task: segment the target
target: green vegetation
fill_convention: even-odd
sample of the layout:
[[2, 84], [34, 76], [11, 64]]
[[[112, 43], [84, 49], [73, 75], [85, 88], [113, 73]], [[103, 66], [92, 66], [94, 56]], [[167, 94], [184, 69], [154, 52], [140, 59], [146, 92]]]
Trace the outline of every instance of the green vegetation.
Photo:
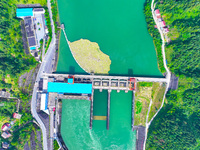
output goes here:
[[166, 88], [165, 84], [160, 83], [146, 82], [139, 82], [136, 87], [137, 87], [136, 95], [135, 100], [135, 125], [141, 125], [145, 126], [146, 118], [150, 102], [150, 100], [152, 100], [152, 104], [150, 109], [148, 121], [152, 118], [160, 107], [161, 106], [164, 94], [164, 92]]
[[44, 42], [46, 42], [45, 46], [46, 44], [45, 53], [46, 53], [48, 49], [52, 39], [52, 34], [51, 23], [49, 15], [48, 8], [46, 7], [44, 7], [45, 11], [45, 15], [46, 23], [48, 30], [48, 40]]
[[[48, 35], [49, 36], [48, 41], [47, 39], [45, 46], [46, 44], [45, 53], [46, 53], [48, 49], [52, 39], [52, 32], [50, 19], [48, 9], [45, 5], [44, 9], [45, 7], [45, 12], [46, 24], [49, 32]], [[55, 28], [55, 32], [57, 35], [58, 29], [58, 25], [59, 19], [58, 15], [57, 0], [51, 0], [51, 7], [53, 18]]]
[[140, 114], [142, 109], [142, 102], [138, 101], [137, 100], [135, 106], [136, 104], [136, 114]]
[[[172, 1], [174, 0], [162, 1], [162, 3], [158, 0], [156, 7], [160, 9], [160, 12], [169, 27], [170, 31], [168, 35], [171, 41], [166, 47], [166, 51], [169, 69], [179, 77], [179, 86], [176, 91], [170, 90], [167, 95], [167, 101], [164, 106], [164, 107], [152, 123], [149, 130], [146, 148], [152, 150], [159, 149], [175, 149], [179, 150], [188, 149], [200, 149], [200, 95], [200, 85], [199, 87], [200, 79], [200, 66], [199, 68], [200, 60], [200, 55], [199, 51], [200, 47], [199, 43], [200, 39], [200, 32], [199, 28], [200, 18], [199, 16], [200, 12], [200, 5], [199, 0], [192, 0]], [[145, 13], [147, 20], [151, 20], [150, 17], [151, 12], [150, 11], [150, 0], [147, 1], [145, 8]], [[157, 30], [152, 28], [152, 30], [149, 30], [150, 34], [154, 34]], [[153, 22], [148, 22], [148, 26], [153, 26]]]
[[164, 67], [163, 61], [162, 50], [161, 45], [162, 47], [162, 41], [158, 30], [154, 28], [155, 22], [154, 24], [154, 20], [152, 16], [151, 9], [151, 0], [146, 0], [145, 4], [144, 11], [146, 17], [147, 27], [149, 32], [153, 39], [156, 50], [158, 62], [159, 70], [162, 72], [160, 73], [165, 73], [166, 71]]
[[148, 121], [150, 121], [155, 114], [161, 106], [163, 99], [164, 94], [166, 89], [166, 87], [164, 83], [154, 83], [152, 89], [152, 98], [151, 96], [152, 100], [152, 104], [150, 109]]
[[15, 4], [42, 4], [40, 5], [45, 6], [47, 4], [47, 0], [13, 0], [12, 3]]
[[140, 86], [144, 84], [142, 82], [138, 82], [136, 88], [137, 86], [135, 97], [135, 110], [134, 125], [141, 125], [145, 126], [146, 118], [150, 102], [152, 91], [152, 87], [148, 87], [142, 86]]
[[69, 44], [70, 48], [74, 57], [77, 62], [86, 72], [91, 73], [108, 74], [110, 67], [111, 61], [108, 55], [104, 54], [100, 49], [98, 44], [94, 42], [90, 42], [89, 40], [81, 39], [79, 40], [71, 43], [70, 41]]
[[57, 140], [54, 140], [53, 144], [54, 146], [54, 150], [58, 150], [59, 148], [59, 146]]
[[153, 86], [153, 82], [140, 82], [139, 85], [143, 87], [152, 87]]
[[[0, 107], [0, 127], [5, 123], [11, 123], [12, 120], [14, 123], [11, 128], [11, 132], [12, 136], [11, 137], [7, 139], [2, 139], [4, 138], [0, 137], [0, 143], [4, 141], [6, 141], [10, 143], [11, 145], [10, 144], [11, 149], [17, 149], [22, 150], [24, 146], [25, 142], [29, 141], [30, 135], [33, 130], [39, 130], [39, 128], [33, 124], [32, 119], [33, 121], [31, 114], [25, 112], [28, 112], [30, 108], [23, 107], [23, 109], [20, 109], [19, 113], [23, 115], [22, 116], [20, 120], [12, 118], [13, 113], [17, 111], [16, 110], [17, 100], [9, 99], [11, 100], [1, 99], [1, 103], [2, 103], [5, 105]], [[22, 103], [24, 103], [23, 101]]]
[[[19, 77], [19, 75], [25, 72], [36, 65], [37, 63], [33, 57], [29, 55], [25, 55], [24, 53], [21, 35], [20, 20], [15, 18], [15, 13], [16, 7], [15, 5], [12, 5], [12, 1], [4, 0], [2, 0], [0, 3], [1, 6], [3, 6], [0, 11], [0, 16], [2, 16], [0, 23], [0, 36], [2, 39], [0, 42], [0, 48], [1, 58], [0, 65], [0, 73], [1, 71], [0, 77], [1, 81], [8, 73], [11, 77], [11, 78], [15, 78]], [[8, 86], [2, 82], [2, 86], [1, 88]]]
[[0, 107], [0, 125], [6, 122], [15, 122], [11, 129], [12, 133], [12, 137], [5, 140], [0, 136], [0, 141], [8, 141], [11, 145], [10, 144], [11, 149], [23, 149], [25, 142], [29, 140], [30, 135], [31, 131], [37, 129], [32, 122], [33, 120], [32, 116], [30, 112], [30, 104], [31, 96], [27, 93], [21, 91], [18, 86], [18, 80], [20, 76], [26, 72], [30, 71], [31, 69], [35, 68], [38, 63], [33, 56], [24, 54], [21, 31], [20, 23], [21, 19], [16, 18], [16, 4], [26, 4], [39, 3], [42, 5], [46, 5], [46, 0], [0, 0], [0, 14], [1, 18], [0, 23], [0, 56], [0, 90], [3, 89], [11, 93], [11, 96], [16, 97], [20, 99], [20, 106], [19, 113], [23, 115], [20, 120], [15, 120], [17, 119], [12, 118], [12, 114], [17, 110], [16, 105], [18, 100], [11, 100], [1, 99], [1, 103], [5, 105]]
[[55, 28], [55, 32], [57, 35], [58, 28], [59, 18], [58, 11], [57, 0], [51, 0], [51, 6], [53, 18]]

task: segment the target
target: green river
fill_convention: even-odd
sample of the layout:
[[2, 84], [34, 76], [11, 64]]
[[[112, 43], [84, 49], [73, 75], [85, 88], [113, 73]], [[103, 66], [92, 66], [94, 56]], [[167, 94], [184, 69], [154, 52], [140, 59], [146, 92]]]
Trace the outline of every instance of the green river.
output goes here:
[[[145, 0], [83, 0], [58, 0], [58, 4], [60, 20], [65, 26], [65, 31], [70, 42], [73, 42], [81, 39], [87, 39], [98, 44], [102, 52], [110, 56], [111, 64], [109, 74], [113, 75], [146, 76], [161, 77], [162, 75], [158, 69], [156, 53], [152, 39], [147, 30], [147, 25], [145, 21], [145, 17], [143, 13], [143, 9]], [[62, 115], [61, 134], [66, 145], [71, 150], [84, 150], [91, 149], [98, 150], [109, 149], [118, 150], [125, 149], [130, 150], [135, 149], [136, 139], [136, 131], [131, 131], [131, 108], [132, 92], [126, 93], [122, 91], [118, 93], [112, 90], [111, 95], [110, 130], [106, 130], [106, 120], [93, 120], [93, 130], [89, 130], [90, 110], [90, 102], [86, 100], [62, 100]], [[57, 73], [75, 73], [86, 74], [82, 68], [75, 61], [70, 51], [64, 36], [63, 32], [61, 32], [58, 63], [57, 68]], [[107, 91], [100, 92], [95, 90], [94, 97], [94, 115], [101, 115], [103, 116], [107, 114]]]

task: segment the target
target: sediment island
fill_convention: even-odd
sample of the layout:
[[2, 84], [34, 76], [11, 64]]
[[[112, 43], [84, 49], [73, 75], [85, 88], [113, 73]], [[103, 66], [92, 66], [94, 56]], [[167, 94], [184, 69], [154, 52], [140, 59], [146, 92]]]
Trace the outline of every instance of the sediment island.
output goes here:
[[106, 74], [110, 71], [110, 67], [111, 61], [108, 55], [104, 54], [100, 49], [99, 45], [95, 42], [92, 42], [86, 39], [80, 39], [80, 40], [72, 42], [69, 42], [69, 45], [72, 53], [74, 57], [77, 62], [85, 71], [89, 73]]

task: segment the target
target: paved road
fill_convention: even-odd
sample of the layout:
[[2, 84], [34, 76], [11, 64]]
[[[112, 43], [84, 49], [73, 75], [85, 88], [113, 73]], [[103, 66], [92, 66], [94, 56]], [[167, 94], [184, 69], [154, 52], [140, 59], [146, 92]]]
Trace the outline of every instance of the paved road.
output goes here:
[[155, 22], [159, 31], [162, 41], [162, 50], [163, 60], [164, 66], [166, 70], [167, 74], [166, 75], [166, 88], [163, 98], [162, 103], [160, 107], [156, 113], [149, 122], [146, 122], [145, 140], [143, 147], [144, 150], [145, 150], [146, 143], [147, 137], [147, 135], [148, 129], [151, 123], [157, 115], [162, 108], [164, 104], [165, 96], [169, 88], [170, 82], [171, 74], [167, 66], [166, 62], [165, 47], [165, 42], [164, 35], [161, 29], [161, 27], [156, 17], [154, 12], [156, 3], [154, 5], [154, 0], [152, 0], [151, 7], [152, 15]]
[[48, 150], [47, 139], [47, 134], [46, 129], [44, 124], [38, 115], [36, 110], [37, 92], [38, 83], [44, 72], [49, 73], [53, 72], [52, 71], [52, 60], [54, 59], [55, 53], [55, 41], [56, 43], [55, 34], [55, 29], [52, 17], [52, 14], [50, 0], [47, 0], [47, 4], [50, 17], [52, 30], [52, 40], [49, 47], [47, 52], [42, 62], [37, 75], [35, 83], [33, 90], [31, 105], [31, 112], [33, 116], [36, 120], [40, 126], [41, 130], [42, 130], [43, 138], [43, 150]]
[[[75, 79], [76, 78], [91, 79], [118, 79], [129, 80], [129, 78], [134, 78], [139, 82], [167, 82], [167, 79], [165, 78], [156, 78], [140, 77], [134, 77], [118, 76], [113, 76], [97, 75], [86, 75], [74, 74]], [[46, 73], [43, 75], [48, 76], [52, 76], [57, 77], [61, 76], [63, 77], [67, 77], [71, 74], [50, 74]]]
[[49, 108], [50, 114], [50, 141], [49, 150], [53, 150], [53, 146], [54, 134], [54, 113], [53, 108]]
[[42, 61], [44, 59], [45, 53], [45, 37], [43, 38], [43, 42], [42, 55], [41, 53], [42, 57]]

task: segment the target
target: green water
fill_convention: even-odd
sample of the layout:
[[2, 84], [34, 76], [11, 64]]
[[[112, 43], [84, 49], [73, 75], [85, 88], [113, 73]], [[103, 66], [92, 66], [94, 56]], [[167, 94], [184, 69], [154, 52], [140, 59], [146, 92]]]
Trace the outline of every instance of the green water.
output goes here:
[[[143, 8], [145, 0], [80, 0], [58, 0], [59, 13], [60, 17], [60, 22], [65, 24], [65, 33], [66, 31], [69, 41], [72, 42], [81, 39], [87, 39], [93, 42], [97, 42], [104, 53], [110, 56], [111, 62], [110, 70], [109, 74], [118, 75], [152, 76], [157, 77], [162, 75], [158, 69], [156, 54], [152, 39], [147, 30], [147, 26], [143, 12]], [[90, 102], [81, 100], [63, 100], [61, 132], [64, 141], [69, 149], [70, 150], [86, 150], [90, 149], [99, 150], [103, 149], [114, 150], [131, 150], [135, 149], [136, 139], [136, 132], [131, 132], [131, 108], [132, 92], [127, 93], [112, 91], [111, 96], [110, 125], [110, 130], [106, 130], [106, 120], [93, 120], [93, 130], [89, 130], [90, 110]], [[58, 64], [57, 67], [57, 73], [68, 73], [72, 74], [76, 73], [85, 74], [84, 70], [76, 63], [70, 51], [64, 36], [63, 31], [61, 33]], [[107, 115], [107, 91], [100, 92], [95, 89], [94, 98], [94, 115]]]
[[[149, 76], [163, 76], [158, 69], [157, 62], [156, 54], [152, 39], [147, 30], [147, 25], [145, 21], [145, 17], [143, 13], [143, 7], [145, 0], [75, 0], [58, 0], [59, 13], [60, 17], [60, 22], [64, 23], [66, 32], [68, 37], [69, 41], [73, 42], [82, 38], [87, 39], [93, 42], [97, 42], [104, 53], [110, 56], [111, 62], [111, 66], [110, 74], [126, 75]], [[77, 64], [73, 58], [70, 52], [64, 37], [63, 32], [61, 35], [60, 46], [59, 59], [57, 68], [57, 72], [76, 73], [85, 73]]]
[[94, 94], [93, 107], [94, 108], [93, 111], [93, 115], [96, 116], [106, 116], [107, 114], [107, 103], [108, 91], [106, 90], [101, 91], [103, 92], [99, 92], [99, 90], [94, 90]]
[[[93, 128], [91, 131], [89, 128], [90, 112], [89, 107], [90, 109], [90, 101], [84, 100], [62, 100], [62, 111], [61, 134], [66, 145], [70, 150], [105, 150], [103, 149], [112, 150], [134, 150], [136, 142], [136, 131], [131, 131], [131, 102], [132, 94], [131, 92], [127, 93], [121, 92], [117, 94], [115, 90], [111, 92], [110, 121], [110, 128], [108, 131], [106, 128], [106, 120], [93, 120]], [[102, 95], [102, 98], [107, 98], [106, 93]], [[96, 106], [93, 107], [96, 109]]]

